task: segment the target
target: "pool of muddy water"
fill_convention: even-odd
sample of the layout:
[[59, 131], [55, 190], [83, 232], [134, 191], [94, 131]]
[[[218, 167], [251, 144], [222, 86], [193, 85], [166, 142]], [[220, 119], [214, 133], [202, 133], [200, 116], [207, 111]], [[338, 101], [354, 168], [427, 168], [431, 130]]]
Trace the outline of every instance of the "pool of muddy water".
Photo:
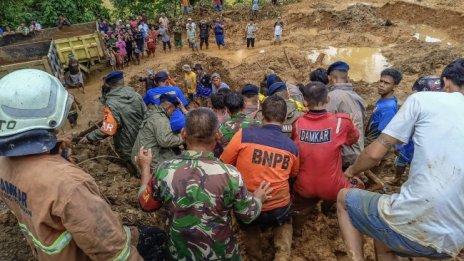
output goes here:
[[444, 43], [448, 45], [455, 45], [456, 42], [452, 39], [450, 37], [447, 33], [440, 29], [439, 29], [425, 25], [415, 25], [413, 28], [415, 32], [413, 36], [415, 38], [422, 41], [430, 43]]
[[266, 50], [262, 48], [254, 48], [246, 49], [248, 48], [244, 48], [240, 49], [234, 50], [219, 51], [213, 50], [215, 51], [209, 52], [209, 55], [220, 57], [220, 58], [233, 63], [234, 64], [240, 64], [245, 62], [250, 58], [257, 55], [262, 55], [266, 53]]
[[330, 46], [327, 48], [310, 51], [306, 57], [309, 60], [314, 63], [317, 62], [322, 64], [319, 65], [327, 66], [336, 61], [344, 61], [350, 65], [350, 69], [349, 74], [351, 79], [357, 81], [363, 80], [367, 82], [377, 82], [381, 71], [386, 68], [389, 64], [386, 58], [382, 54], [380, 48], [361, 47], [349, 48], [351, 47], [338, 48]]

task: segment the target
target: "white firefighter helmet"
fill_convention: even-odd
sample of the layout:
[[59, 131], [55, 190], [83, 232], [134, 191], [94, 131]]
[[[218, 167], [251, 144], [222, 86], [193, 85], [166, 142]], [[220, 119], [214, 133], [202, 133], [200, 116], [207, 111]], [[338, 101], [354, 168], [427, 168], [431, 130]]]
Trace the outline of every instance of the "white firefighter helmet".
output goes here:
[[55, 77], [43, 71], [32, 69], [25, 69], [15, 71], [7, 75], [0, 80], [0, 155], [9, 156], [15, 156], [41, 153], [52, 149], [56, 143], [56, 139], [54, 133], [54, 129], [61, 127], [65, 121], [70, 108], [73, 102], [73, 97], [65, 89], [59, 80]]

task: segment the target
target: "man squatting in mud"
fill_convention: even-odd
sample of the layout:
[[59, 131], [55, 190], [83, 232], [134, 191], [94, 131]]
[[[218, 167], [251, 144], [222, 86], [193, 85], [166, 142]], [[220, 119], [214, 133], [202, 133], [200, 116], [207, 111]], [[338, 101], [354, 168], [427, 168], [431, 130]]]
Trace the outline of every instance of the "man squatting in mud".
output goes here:
[[425, 257], [435, 259], [446, 259], [457, 256], [464, 246], [464, 219], [462, 213], [464, 209], [464, 196], [462, 192], [464, 181], [464, 162], [462, 158], [464, 151], [464, 113], [464, 59], [458, 59], [445, 67], [440, 78], [446, 92], [421, 92], [411, 95], [377, 139], [362, 152], [354, 164], [345, 171], [345, 177], [352, 178], [377, 165], [395, 144], [407, 143], [412, 136], [415, 149], [408, 180], [401, 186], [400, 194], [386, 195], [355, 189], [342, 189], [338, 196], [338, 218], [348, 254], [352, 260], [364, 260], [362, 233], [373, 238], [378, 260], [399, 260], [399, 256], [404, 257]]

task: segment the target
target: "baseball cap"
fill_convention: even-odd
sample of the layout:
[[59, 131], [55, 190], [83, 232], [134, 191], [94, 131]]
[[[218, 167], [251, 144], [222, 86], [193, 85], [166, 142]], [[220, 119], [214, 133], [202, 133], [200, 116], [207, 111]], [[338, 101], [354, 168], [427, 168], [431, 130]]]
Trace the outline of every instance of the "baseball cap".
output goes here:
[[198, 64], [195, 64], [194, 68], [195, 70], [202, 69], [203, 69], [201, 64], [197, 63]]
[[152, 70], [147, 70], [147, 75], [153, 75], [154, 73], [154, 71]]
[[443, 88], [441, 84], [441, 80], [440, 77], [436, 76], [424, 76], [419, 78], [418, 78], [413, 85], [412, 90], [415, 91], [419, 92], [426, 91], [443, 91]]
[[349, 71], [350, 68], [348, 64], [342, 61], [337, 61], [329, 66], [327, 70], [327, 74], [329, 74], [333, 71], [335, 70], [342, 71]]
[[156, 81], [161, 82], [166, 81], [169, 77], [168, 73], [164, 71], [159, 71], [161, 72], [156, 73], [154, 78], [155, 80]]
[[270, 96], [280, 91], [287, 89], [287, 87], [285, 83], [283, 82], [274, 82], [268, 89], [268, 96]]
[[123, 73], [124, 75], [123, 71], [116, 70], [118, 71], [111, 71], [108, 75], [103, 78], [104, 81], [108, 83], [113, 83], [118, 81], [124, 78]]
[[178, 102], [177, 96], [170, 94], [165, 93], [161, 95], [159, 99], [160, 99], [160, 103], [162, 103], [166, 101], [170, 102], [171, 103], [175, 106], [178, 106], [179, 104], [179, 100]]
[[248, 95], [246, 94], [253, 95], [258, 95], [259, 91], [259, 88], [255, 85], [251, 84], [247, 84], [242, 88], [241, 93], [243, 95]]

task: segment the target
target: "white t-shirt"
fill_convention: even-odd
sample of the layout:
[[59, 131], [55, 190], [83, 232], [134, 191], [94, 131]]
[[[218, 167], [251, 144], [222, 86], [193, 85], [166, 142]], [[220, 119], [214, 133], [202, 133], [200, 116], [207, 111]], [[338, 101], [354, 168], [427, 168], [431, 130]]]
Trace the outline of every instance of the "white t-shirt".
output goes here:
[[195, 30], [196, 28], [196, 24], [193, 22], [189, 23], [186, 24], [186, 29], [188, 29], [188, 25], [190, 24], [192, 28], [192, 30]]
[[281, 24], [277, 23], [275, 25], [275, 33], [273, 34], [280, 36], [282, 35], [282, 28]]
[[162, 18], [164, 17], [160, 17], [159, 19], [159, 23], [163, 24], [164, 28], [168, 28], [169, 22], [168, 18], [166, 17]]
[[408, 98], [397, 114], [382, 132], [406, 143], [412, 134], [415, 149], [408, 180], [402, 185], [400, 193], [391, 195], [382, 195], [378, 204], [379, 212], [387, 224], [394, 230], [407, 238], [424, 246], [432, 247], [440, 253], [456, 256], [464, 246], [464, 96], [460, 93], [445, 93], [424, 92], [414, 94]]

